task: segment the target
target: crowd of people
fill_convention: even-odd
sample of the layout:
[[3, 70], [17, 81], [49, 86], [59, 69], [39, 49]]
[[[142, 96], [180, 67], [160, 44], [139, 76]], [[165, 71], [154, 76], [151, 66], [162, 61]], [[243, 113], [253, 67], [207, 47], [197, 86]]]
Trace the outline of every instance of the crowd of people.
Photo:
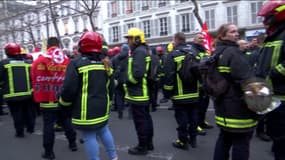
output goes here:
[[[178, 149], [189, 150], [189, 145], [193, 148], [198, 147], [197, 136], [208, 134], [205, 130], [213, 128], [205, 119], [211, 97], [206, 91], [207, 84], [201, 77], [198, 66], [188, 71], [192, 73], [191, 83], [183, 81], [179, 73], [186, 56], [184, 50], [189, 50], [195, 57], [195, 62], [199, 64], [203, 59], [218, 54], [217, 69], [227, 82], [225, 94], [212, 100], [215, 108], [215, 121], [220, 130], [215, 146], [213, 160], [222, 160], [248, 160], [250, 153], [250, 143], [255, 130], [258, 137], [263, 140], [273, 142], [272, 151], [276, 160], [285, 160], [284, 150], [285, 146], [285, 58], [284, 54], [285, 48], [285, 2], [271, 1], [264, 4], [258, 15], [264, 17], [264, 26], [267, 32], [256, 37], [249, 42], [240, 38], [238, 26], [234, 24], [222, 24], [217, 31], [213, 54], [207, 51], [204, 45], [205, 37], [203, 33], [196, 33], [192, 42], [188, 43], [184, 32], [177, 32], [167, 47], [159, 46], [153, 47], [148, 45], [143, 31], [138, 28], [130, 28], [125, 36], [127, 43], [113, 48], [109, 48], [102, 35], [96, 32], [90, 31], [84, 32], [71, 51], [61, 49], [60, 42], [55, 36], [47, 39], [47, 51], [34, 59], [22, 50], [20, 45], [13, 42], [7, 43], [4, 47], [7, 58], [0, 62], [0, 72], [1, 102], [0, 115], [7, 115], [1, 104], [6, 103], [13, 119], [16, 138], [24, 138], [26, 132], [30, 134], [35, 132], [36, 118], [39, 111], [43, 119], [43, 149], [42, 158], [51, 160], [55, 158], [54, 149], [56, 125], [61, 126], [68, 140], [68, 146], [71, 151], [77, 151], [77, 139], [84, 143], [89, 160], [100, 160], [98, 138], [101, 139], [110, 160], [119, 160], [115, 145], [115, 140], [108, 125], [111, 110], [118, 111], [118, 119], [124, 118], [124, 109], [129, 108], [129, 117], [133, 120], [137, 137], [137, 145], [129, 148], [128, 153], [134, 155], [145, 155], [155, 149], [153, 121], [150, 112], [155, 112], [160, 103], [164, 103], [171, 99], [172, 105], [169, 109], [174, 110], [174, 118], [177, 123], [177, 139], [172, 142], [172, 146]], [[274, 97], [281, 101], [280, 105], [275, 110], [263, 115], [258, 114], [249, 108], [244, 96], [244, 84], [257, 77], [269, 84]], [[158, 92], [164, 96], [158, 101]], [[82, 138], [77, 136], [77, 132], [81, 132]]]

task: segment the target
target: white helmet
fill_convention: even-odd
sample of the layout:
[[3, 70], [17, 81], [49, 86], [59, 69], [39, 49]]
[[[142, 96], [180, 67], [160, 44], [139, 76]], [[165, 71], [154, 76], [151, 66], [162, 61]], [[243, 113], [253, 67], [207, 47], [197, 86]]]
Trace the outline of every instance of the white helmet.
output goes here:
[[246, 103], [247, 103], [248, 108], [258, 114], [265, 114], [272, 111], [280, 106], [281, 102], [277, 98], [273, 97], [273, 93], [268, 85], [263, 81], [261, 81], [256, 79], [253, 81], [251, 81], [243, 85], [243, 89]]

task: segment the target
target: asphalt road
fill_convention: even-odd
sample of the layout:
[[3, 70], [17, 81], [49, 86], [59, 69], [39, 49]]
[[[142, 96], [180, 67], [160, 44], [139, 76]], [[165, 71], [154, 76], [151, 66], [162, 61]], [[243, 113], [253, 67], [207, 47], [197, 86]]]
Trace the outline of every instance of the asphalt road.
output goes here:
[[[176, 139], [176, 122], [174, 118], [174, 112], [166, 109], [172, 104], [166, 103], [160, 106], [157, 111], [151, 113], [154, 124], [154, 144], [155, 150], [144, 156], [134, 156], [127, 153], [128, 148], [136, 145], [137, 141], [133, 122], [128, 117], [127, 111], [124, 112], [124, 119], [118, 120], [116, 112], [112, 112], [109, 124], [114, 137], [120, 160], [211, 160], [213, 156], [213, 151], [219, 130], [215, 125], [215, 129], [207, 130], [207, 136], [198, 136], [198, 148], [193, 149], [191, 148], [187, 151], [177, 149], [172, 147], [171, 142]], [[0, 116], [0, 160], [41, 160], [40, 156], [43, 150], [42, 143], [42, 117], [37, 117], [36, 132], [30, 135], [26, 134], [25, 138], [20, 139], [14, 137], [14, 131], [12, 119], [9, 115], [5, 116]], [[79, 150], [76, 152], [70, 152], [68, 148], [68, 144], [63, 133], [58, 131], [56, 138], [55, 147], [54, 147], [56, 158], [58, 160], [88, 160], [83, 145], [78, 142]], [[250, 160], [274, 160], [270, 151], [271, 146], [271, 142], [264, 142], [258, 139], [254, 135], [251, 145], [251, 151]], [[211, 124], [214, 124], [213, 118], [214, 114], [212, 106], [210, 106], [208, 111], [207, 118]], [[102, 160], [108, 160], [103, 148], [101, 145], [100, 150]], [[80, 132], [78, 132], [78, 137], [80, 137]]]

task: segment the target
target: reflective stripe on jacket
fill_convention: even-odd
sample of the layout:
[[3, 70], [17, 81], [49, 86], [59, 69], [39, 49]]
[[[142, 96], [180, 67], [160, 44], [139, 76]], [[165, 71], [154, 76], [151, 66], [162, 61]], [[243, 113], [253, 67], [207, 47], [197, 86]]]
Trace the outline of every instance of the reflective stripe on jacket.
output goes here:
[[32, 97], [32, 91], [31, 87], [30, 70], [31, 64], [30, 64], [26, 61], [21, 59], [17, 59], [9, 58], [7, 59], [6, 59], [1, 62], [0, 71], [0, 82], [2, 83], [3, 87], [3, 96], [6, 101], [13, 100], [18, 100], [27, 99]]
[[226, 77], [230, 86], [226, 93], [218, 100], [214, 100], [215, 106], [215, 119], [217, 125], [225, 130], [232, 132], [246, 132], [252, 130], [256, 126], [257, 122], [255, 113], [248, 109], [247, 105], [243, 97], [243, 92], [241, 88], [242, 83], [247, 80], [253, 77], [254, 73], [247, 59], [239, 49], [237, 44], [233, 42], [227, 41], [222, 41], [217, 44], [216, 49], [213, 54], [218, 54], [216, 53], [222, 52], [219, 57], [218, 62], [218, 71]]
[[167, 58], [166, 64], [165, 67], [165, 75], [166, 81], [165, 79], [164, 89], [167, 91], [172, 93], [171, 100], [172, 98], [173, 103], [185, 104], [186, 103], [197, 102], [199, 97], [198, 81], [198, 77], [196, 77], [196, 80], [191, 84], [184, 84], [181, 79], [179, 75], [179, 71], [182, 66], [185, 57], [184, 53], [178, 51], [188, 47], [186, 44], [181, 44], [177, 46], [174, 49]]
[[104, 126], [107, 122], [109, 118], [110, 108], [110, 98], [109, 94], [110, 84], [110, 78], [111, 70], [108, 74], [104, 65], [101, 61], [99, 57], [101, 55], [95, 55], [84, 55], [73, 60], [69, 63], [66, 73], [66, 77], [63, 84], [63, 87], [59, 101], [60, 105], [64, 107], [72, 107], [73, 114], [72, 115], [72, 122], [78, 129], [82, 129], [97, 128]]
[[133, 49], [131, 55], [128, 59], [127, 72], [127, 80], [125, 84], [124, 85], [125, 93], [125, 97], [128, 102], [136, 104], [147, 105], [149, 102], [149, 97], [148, 82], [147, 78], [149, 69], [150, 69], [150, 64], [151, 58], [149, 54], [148, 53], [147, 46], [141, 45]]

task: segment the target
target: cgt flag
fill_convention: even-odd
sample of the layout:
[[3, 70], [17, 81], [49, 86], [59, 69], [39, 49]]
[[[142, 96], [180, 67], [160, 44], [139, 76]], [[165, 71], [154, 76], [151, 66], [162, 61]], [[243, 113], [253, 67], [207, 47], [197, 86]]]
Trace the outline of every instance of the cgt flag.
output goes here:
[[204, 23], [203, 24], [202, 29], [202, 33], [205, 37], [204, 42], [204, 46], [209, 53], [212, 53], [213, 51], [212, 45], [214, 41], [213, 37], [209, 34], [208, 29], [206, 22]]

